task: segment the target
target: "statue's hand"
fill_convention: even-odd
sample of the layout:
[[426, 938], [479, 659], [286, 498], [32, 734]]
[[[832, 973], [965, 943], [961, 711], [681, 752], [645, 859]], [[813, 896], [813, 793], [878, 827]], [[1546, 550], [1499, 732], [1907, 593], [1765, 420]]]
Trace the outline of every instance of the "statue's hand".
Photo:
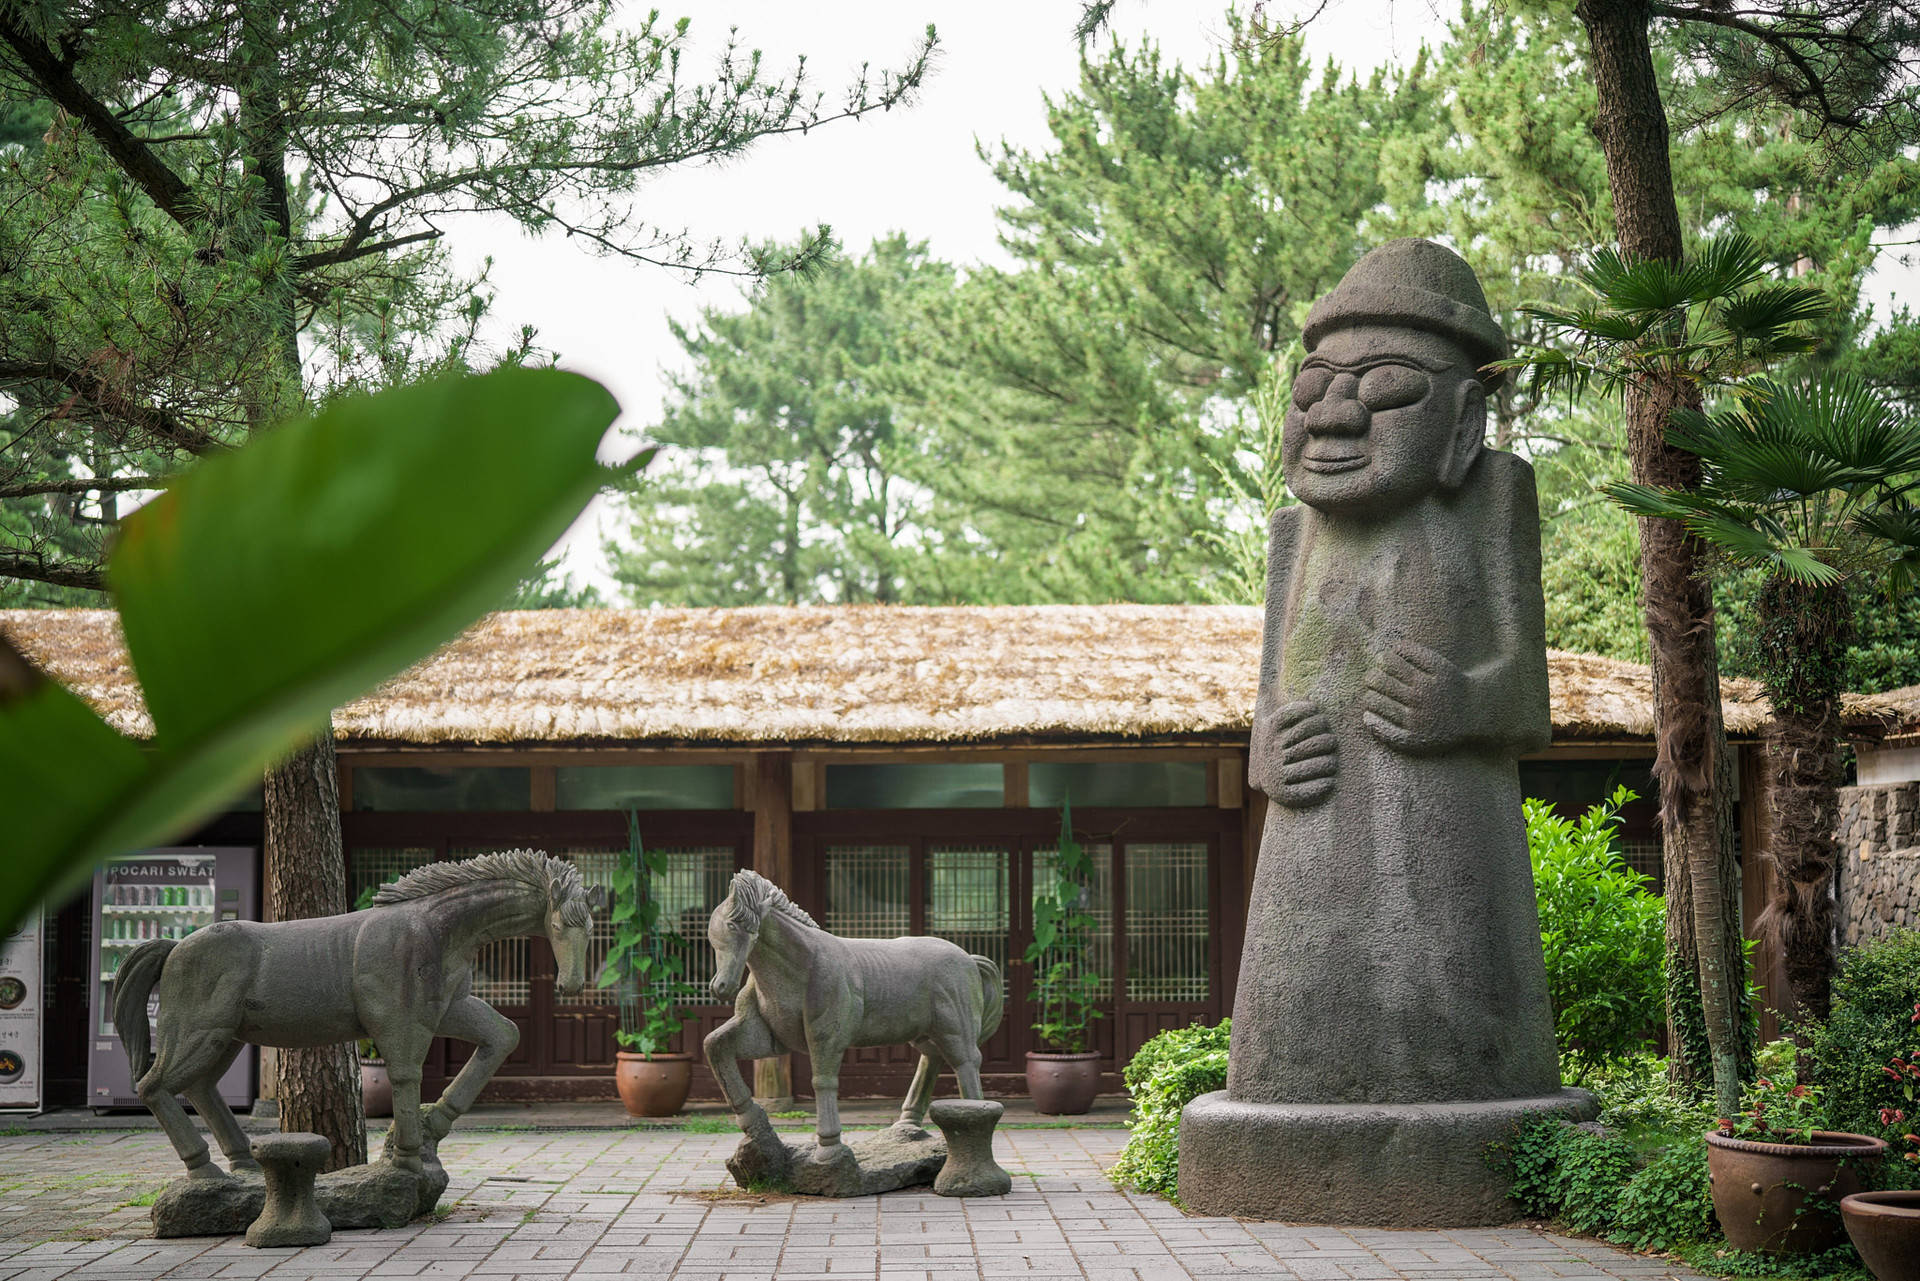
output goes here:
[[1297, 810], [1319, 804], [1331, 793], [1337, 769], [1336, 742], [1330, 723], [1314, 702], [1299, 699], [1262, 716], [1255, 724], [1250, 747], [1250, 774], [1253, 784], [1277, 803]]
[[1366, 675], [1361, 702], [1365, 724], [1379, 741], [1408, 755], [1428, 755], [1449, 749], [1462, 739], [1462, 729], [1471, 714], [1469, 681], [1466, 673], [1439, 651], [1404, 639], [1392, 639], [1380, 649]]

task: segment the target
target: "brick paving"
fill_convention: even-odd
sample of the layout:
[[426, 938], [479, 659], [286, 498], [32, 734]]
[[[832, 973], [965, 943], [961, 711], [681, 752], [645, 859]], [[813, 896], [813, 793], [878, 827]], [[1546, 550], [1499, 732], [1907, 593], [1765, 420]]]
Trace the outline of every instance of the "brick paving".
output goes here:
[[1220, 1277], [1274, 1278], [1278, 1281], [1524, 1281], [1689, 1278], [1699, 1275], [1672, 1262], [1519, 1226], [1492, 1230], [1407, 1232], [1296, 1226], [1189, 1216], [1158, 1198], [1119, 1193], [1102, 1174], [1126, 1138], [1116, 1129], [1002, 1129], [995, 1150], [1016, 1181], [1010, 1197], [960, 1202], [914, 1191], [842, 1201], [745, 1196], [732, 1186], [723, 1168], [735, 1135], [667, 1130], [543, 1131], [461, 1128], [441, 1146], [451, 1183], [438, 1215], [397, 1230], [340, 1232], [327, 1247], [253, 1251], [235, 1238], [152, 1240], [145, 1201], [179, 1170], [169, 1147], [152, 1131], [0, 1135], [0, 1281], [145, 1281], [150, 1278], [330, 1281], [404, 1277], [594, 1281], [849, 1281], [1175, 1281]]

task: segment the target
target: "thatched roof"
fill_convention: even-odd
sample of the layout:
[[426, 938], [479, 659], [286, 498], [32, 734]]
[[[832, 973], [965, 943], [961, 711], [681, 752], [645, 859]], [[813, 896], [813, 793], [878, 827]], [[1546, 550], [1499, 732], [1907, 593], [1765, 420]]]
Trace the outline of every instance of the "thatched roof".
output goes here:
[[1875, 695], [1873, 700], [1884, 712], [1883, 736], [1886, 742], [1910, 747], [1915, 739], [1920, 739], [1920, 685], [1911, 685]]
[[[666, 743], [934, 743], [1061, 739], [1158, 741], [1242, 737], [1250, 725], [1260, 641], [1260, 612], [1252, 607], [1115, 605], [1006, 607], [836, 607], [505, 612], [490, 616], [427, 660], [335, 713], [337, 738], [357, 744]], [[111, 611], [0, 611], [0, 630], [125, 733], [152, 732]], [[1552, 707], [1556, 739], [1650, 738], [1653, 724], [1648, 669], [1608, 658], [1551, 652]], [[1730, 733], [1755, 734], [1770, 713], [1752, 682], [1727, 681], [1724, 704]], [[1877, 702], [1853, 699], [1850, 713], [1873, 712]]]

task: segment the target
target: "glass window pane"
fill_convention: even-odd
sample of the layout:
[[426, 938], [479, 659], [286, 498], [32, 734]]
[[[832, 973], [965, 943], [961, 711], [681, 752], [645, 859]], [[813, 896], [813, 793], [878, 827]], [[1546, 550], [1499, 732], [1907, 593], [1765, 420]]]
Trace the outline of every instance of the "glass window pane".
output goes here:
[[981, 846], [934, 846], [928, 849], [925, 915], [927, 934], [951, 940], [972, 954], [990, 958], [1000, 969], [1004, 981], [1007, 974], [1010, 894], [1010, 859], [1006, 849]]
[[1117, 760], [1110, 762], [1055, 763], [1035, 762], [1029, 766], [1029, 805], [1038, 808], [1056, 809], [1069, 800], [1077, 807], [1156, 807], [1201, 806], [1207, 804], [1207, 761], [1138, 762]]
[[734, 766], [725, 764], [664, 766], [562, 766], [555, 768], [557, 810], [729, 810], [734, 808]]
[[353, 808], [357, 811], [392, 812], [456, 811], [528, 811], [531, 805], [531, 773], [527, 767], [355, 767], [352, 776]]
[[1127, 845], [1124, 853], [1127, 882], [1128, 1000], [1133, 1001], [1206, 1001], [1209, 997], [1209, 953], [1208, 848], [1203, 842]]
[[966, 807], [997, 808], [1004, 804], [1003, 770], [999, 763], [934, 763], [924, 764], [827, 765], [826, 770], [826, 800], [828, 809], [960, 808]]
[[869, 846], [829, 846], [826, 853], [827, 909], [823, 927], [838, 936], [861, 938], [893, 938], [911, 934], [910, 849], [906, 846], [873, 845]]

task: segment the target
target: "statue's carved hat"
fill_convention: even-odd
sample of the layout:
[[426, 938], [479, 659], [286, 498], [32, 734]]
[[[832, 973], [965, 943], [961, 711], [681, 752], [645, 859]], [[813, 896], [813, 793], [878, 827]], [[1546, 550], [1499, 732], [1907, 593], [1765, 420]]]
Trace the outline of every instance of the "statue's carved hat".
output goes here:
[[[1452, 250], [1426, 239], [1395, 239], [1370, 251], [1351, 267], [1333, 291], [1318, 301], [1309, 312], [1302, 337], [1310, 353], [1328, 333], [1360, 325], [1394, 326], [1435, 332], [1459, 344], [1477, 366], [1507, 356], [1507, 338], [1492, 316], [1483, 291], [1470, 265]], [[1501, 373], [1481, 373], [1481, 379], [1489, 389], [1500, 384]]]

